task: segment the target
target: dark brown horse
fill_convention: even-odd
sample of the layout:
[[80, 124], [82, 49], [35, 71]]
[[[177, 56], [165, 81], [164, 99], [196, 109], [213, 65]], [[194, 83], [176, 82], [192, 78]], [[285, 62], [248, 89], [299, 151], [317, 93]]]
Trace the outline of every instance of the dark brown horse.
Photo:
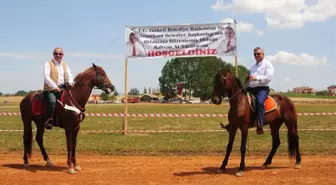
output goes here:
[[[104, 70], [100, 67], [93, 64], [93, 66], [78, 74], [74, 79], [75, 83], [73, 87], [65, 89], [62, 94], [61, 100], [57, 103], [57, 114], [59, 118], [59, 126], [65, 130], [68, 156], [67, 154], [68, 173], [73, 174], [77, 171], [82, 170], [76, 161], [76, 143], [78, 132], [80, 128], [80, 123], [83, 121], [85, 113], [85, 106], [89, 98], [93, 88], [95, 86], [109, 94], [113, 92], [115, 88], [110, 81]], [[37, 110], [36, 106], [38, 103], [42, 105], [41, 94], [35, 92], [29, 94], [23, 98], [20, 104], [21, 118], [23, 122], [24, 128], [23, 140], [24, 146], [24, 153], [23, 158], [25, 167], [29, 167], [28, 160], [32, 153], [32, 141], [33, 137], [32, 128], [32, 121], [34, 121], [36, 125], [37, 131], [35, 139], [40, 149], [44, 159], [47, 163], [47, 166], [52, 166], [53, 164], [48, 156], [43, 144], [43, 136], [45, 129], [44, 124], [47, 119], [44, 114], [45, 110], [44, 106], [39, 106], [41, 111]]]
[[[212, 102], [217, 105], [221, 104], [222, 98], [227, 97], [229, 98], [230, 110], [229, 108], [228, 119], [229, 123], [225, 126], [221, 125], [229, 132], [229, 141], [227, 145], [225, 157], [219, 170], [219, 172], [223, 173], [227, 165], [237, 130], [239, 128], [241, 132], [241, 145], [240, 149], [241, 153], [241, 159], [240, 166], [236, 175], [241, 176], [243, 175], [245, 167], [245, 163], [246, 143], [248, 135], [248, 129], [254, 126], [256, 115], [255, 111], [252, 109], [250, 95], [245, 90], [238, 78], [232, 74], [230, 70], [220, 70], [215, 76], [213, 93], [212, 98]], [[287, 136], [288, 138], [288, 150], [290, 158], [296, 156], [296, 168], [301, 168], [301, 158], [299, 150], [299, 139], [297, 131], [297, 114], [293, 102], [288, 97], [278, 94], [273, 94], [268, 96], [267, 102], [272, 102], [275, 106], [265, 109], [265, 121], [264, 125], [269, 125], [271, 130], [272, 140], [272, 148], [266, 160], [263, 165], [265, 167], [271, 165], [273, 157], [280, 144], [279, 130], [284, 122], [288, 130]]]

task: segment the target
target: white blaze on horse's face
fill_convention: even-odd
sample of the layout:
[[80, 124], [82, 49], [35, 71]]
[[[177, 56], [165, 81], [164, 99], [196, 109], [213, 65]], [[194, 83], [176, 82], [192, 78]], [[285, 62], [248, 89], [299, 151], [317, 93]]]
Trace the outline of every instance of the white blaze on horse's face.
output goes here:
[[[115, 89], [115, 88], [110, 89], [109, 87], [108, 90], [112, 95], [114, 93]], [[111, 77], [108, 76], [107, 78], [109, 82], [112, 86], [113, 87], [114, 87], [112, 83]]]

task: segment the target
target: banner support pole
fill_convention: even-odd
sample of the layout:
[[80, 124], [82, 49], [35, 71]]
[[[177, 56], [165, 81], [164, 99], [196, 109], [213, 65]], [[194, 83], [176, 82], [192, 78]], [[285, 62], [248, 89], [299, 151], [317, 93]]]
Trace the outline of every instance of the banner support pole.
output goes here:
[[235, 69], [236, 77], [238, 77], [238, 59], [237, 54], [238, 56], [238, 51], [237, 42], [238, 44], [237, 39], [237, 35], [238, 31], [236, 30], [236, 26], [237, 22], [235, 18], [234, 20], [235, 30], [236, 34], [235, 32], [236, 39], [235, 44], [236, 49], [234, 50], [236, 51], [235, 54]]
[[124, 94], [124, 111], [123, 128], [123, 135], [127, 135], [128, 128], [127, 125], [128, 106], [128, 60], [129, 59], [125, 58], [125, 82], [124, 87], [125, 85]]

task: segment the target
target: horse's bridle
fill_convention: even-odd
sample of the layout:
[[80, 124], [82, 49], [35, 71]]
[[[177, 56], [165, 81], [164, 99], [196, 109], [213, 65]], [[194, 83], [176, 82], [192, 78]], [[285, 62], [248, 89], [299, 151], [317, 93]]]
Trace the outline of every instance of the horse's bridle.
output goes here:
[[[229, 101], [233, 99], [238, 93], [248, 86], [249, 82], [248, 80], [243, 86], [243, 87], [239, 89], [235, 94], [234, 92], [234, 95], [232, 91], [232, 96], [229, 98], [228, 96], [228, 92], [226, 90], [224, 91], [225, 93], [224, 92], [223, 97], [227, 97], [226, 96], [230, 99], [227, 100]], [[226, 81], [227, 77], [225, 76], [226, 77], [222, 77], [221, 80]], [[227, 88], [225, 87], [224, 87], [225, 89]], [[233, 89], [231, 90], [233, 91]]]
[[[96, 77], [96, 85], [92, 85], [94, 84], [91, 84], [92, 89], [94, 86], [98, 86], [96, 87], [99, 88], [103, 90], [107, 88], [107, 86], [102, 82], [101, 81], [101, 75], [97, 69], [95, 68]], [[85, 112], [85, 108], [81, 107], [75, 100], [73, 97], [70, 89], [68, 89], [68, 90], [71, 100], [75, 105], [82, 113]], [[99, 84], [101, 85], [97, 85], [97, 84]], [[83, 85], [85, 85], [84, 83]], [[102, 83], [99, 83], [100, 82]]]
[[106, 84], [102, 81], [101, 77], [101, 73], [99, 72], [97, 68], [95, 68], [96, 78], [96, 82], [95, 84], [97, 85], [92, 85], [92, 88], [95, 86], [100, 89], [102, 90], [106, 90], [108, 88]]

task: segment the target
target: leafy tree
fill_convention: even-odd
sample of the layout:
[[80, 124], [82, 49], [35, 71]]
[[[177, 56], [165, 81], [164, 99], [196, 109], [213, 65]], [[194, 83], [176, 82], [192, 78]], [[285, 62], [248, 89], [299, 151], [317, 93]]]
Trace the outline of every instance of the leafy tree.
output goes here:
[[146, 87], [144, 87], [143, 94], [147, 94], [147, 90]]
[[0, 96], [3, 96], [3, 94], [4, 93], [0, 92]]
[[100, 95], [100, 98], [105, 101], [109, 99], [109, 95], [104, 92], [103, 91]]
[[114, 94], [112, 95], [107, 99], [110, 100], [114, 100], [112, 101], [117, 100], [117, 98]]
[[21, 90], [17, 92], [16, 91], [15, 96], [24, 96], [28, 93], [27, 92], [23, 90]]
[[118, 90], [115, 90], [113, 95], [116, 96], [118, 96], [120, 94], [116, 91]]
[[[241, 84], [245, 83], [244, 80], [245, 77], [248, 73], [248, 69], [244, 66], [242, 65], [238, 65], [238, 78], [242, 81], [240, 82], [244, 82]], [[233, 66], [234, 72], [235, 70], [235, 66]]]
[[140, 94], [138, 89], [136, 88], [131, 88], [129, 93], [127, 94], [132, 95], [139, 95]]
[[[177, 83], [183, 83], [183, 93], [184, 99], [188, 98], [190, 100], [191, 95], [198, 97], [202, 100], [207, 100], [211, 98], [213, 87], [213, 81], [215, 75], [219, 69], [225, 69], [231, 70], [232, 73], [235, 74], [234, 66], [232, 64], [224, 62], [221, 58], [213, 57], [197, 57], [193, 58], [175, 58], [167, 62], [161, 71], [161, 75], [159, 78], [160, 92], [164, 95], [166, 99], [171, 99], [177, 96]], [[248, 71], [244, 66], [238, 65], [238, 78], [242, 81]]]
[[329, 95], [328, 94], [328, 91], [326, 90], [322, 91], [320, 91], [316, 92], [316, 95], [325, 96]]
[[152, 90], [149, 86], [148, 91], [149, 92], [147, 93], [152, 94]]

